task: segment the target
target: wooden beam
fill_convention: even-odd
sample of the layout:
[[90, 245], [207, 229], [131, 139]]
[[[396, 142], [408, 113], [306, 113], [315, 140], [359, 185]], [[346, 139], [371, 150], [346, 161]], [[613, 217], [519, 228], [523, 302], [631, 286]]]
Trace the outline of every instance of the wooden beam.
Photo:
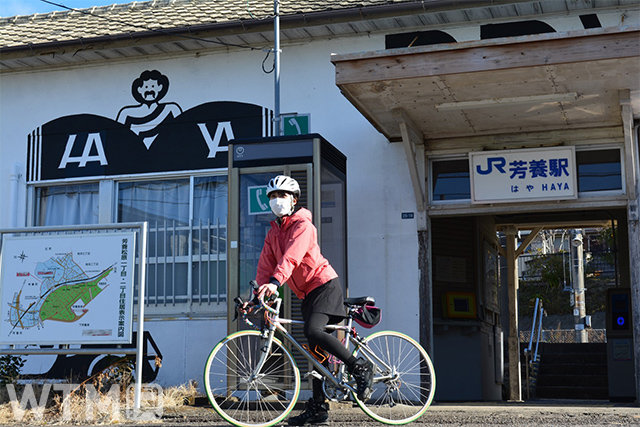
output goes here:
[[633, 113], [631, 103], [630, 89], [619, 90], [619, 96], [620, 100], [624, 139], [624, 157], [627, 195], [629, 200], [636, 200], [636, 184], [637, 176], [636, 165], [638, 154], [634, 143], [633, 132]]
[[497, 134], [448, 138], [428, 138], [428, 155], [456, 154], [463, 153], [473, 150], [493, 149], [497, 148], [504, 149], [538, 148], [543, 145], [550, 146], [564, 144], [568, 141], [577, 147], [584, 145], [592, 145], [619, 144], [623, 142], [624, 134], [620, 125], [604, 127], [587, 127], [579, 129], [558, 129], [542, 131], [524, 132], [509, 134]]
[[532, 229], [530, 233], [523, 241], [520, 246], [516, 249], [515, 256], [517, 259], [522, 254], [533, 240], [543, 228], [544, 227], [539, 227]]
[[[640, 170], [638, 144], [634, 137], [633, 114], [630, 98], [630, 91], [627, 89], [619, 91], [624, 135], [626, 184], [628, 200], [627, 212], [628, 230], [628, 243], [630, 288], [632, 301], [633, 319], [640, 319], [640, 201], [639, 197], [640, 187]], [[635, 371], [636, 402], [640, 402], [640, 354], [640, 345], [634, 345]], [[640, 342], [640, 321], [633, 321], [633, 338], [635, 343]]]
[[[630, 285], [632, 304], [632, 315], [634, 319], [632, 335], [635, 343], [640, 342], [640, 321], [635, 320], [640, 318], [640, 223], [639, 218], [640, 204], [640, 200], [633, 200], [629, 205], [627, 214], [628, 218], [628, 230], [630, 278]], [[640, 345], [634, 345], [635, 369], [636, 402], [640, 402], [640, 371]]]
[[402, 141], [416, 200], [417, 210], [423, 213], [426, 209], [426, 201], [424, 187], [424, 182], [417, 163], [423, 164], [423, 162], [418, 162], [416, 154], [416, 145], [424, 145], [424, 141], [421, 134], [410, 118], [403, 109], [395, 109], [392, 114], [398, 123], [402, 137]]
[[506, 259], [507, 257], [507, 255], [505, 249], [501, 246], [498, 247], [498, 251], [500, 255], [500, 256]]
[[484, 71], [491, 71], [508, 69], [605, 60], [619, 60], [623, 58], [640, 58], [640, 29], [635, 27], [627, 31], [609, 32], [604, 31], [595, 33], [584, 31], [573, 37], [558, 33], [554, 36], [530, 36], [497, 41], [463, 42], [441, 46], [375, 52], [358, 55], [334, 55], [331, 59], [336, 67], [336, 82], [337, 86], [355, 83], [373, 82]]
[[565, 102], [578, 100], [579, 96], [577, 92], [567, 92], [565, 93], [558, 93], [513, 97], [494, 98], [477, 100], [452, 102], [435, 104], [436, 110], [440, 111], [457, 110], [479, 108], [483, 109], [493, 107], [511, 106], [555, 102]]
[[516, 249], [516, 243], [517, 227], [509, 227], [506, 231], [507, 276], [508, 294], [508, 318], [509, 328], [508, 345], [509, 377], [509, 401], [521, 401], [521, 373], [520, 350], [518, 320], [518, 304], [517, 300], [518, 290], [518, 279]]

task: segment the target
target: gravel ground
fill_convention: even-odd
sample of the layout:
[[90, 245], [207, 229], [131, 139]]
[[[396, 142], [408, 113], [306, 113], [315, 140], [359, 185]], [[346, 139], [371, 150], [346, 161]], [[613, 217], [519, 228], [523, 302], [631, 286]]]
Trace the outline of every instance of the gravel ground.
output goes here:
[[[440, 403], [432, 405], [421, 419], [411, 424], [413, 426], [529, 426], [640, 426], [640, 408], [637, 404], [584, 401], [580, 402], [568, 401], [535, 401], [524, 403], [499, 402], [495, 403]], [[143, 424], [147, 426], [168, 426], [181, 425], [218, 427], [229, 426], [209, 407], [185, 407], [179, 409], [166, 411], [159, 422]], [[351, 427], [367, 425], [382, 425], [369, 418], [357, 408], [344, 404], [332, 405], [330, 427]]]

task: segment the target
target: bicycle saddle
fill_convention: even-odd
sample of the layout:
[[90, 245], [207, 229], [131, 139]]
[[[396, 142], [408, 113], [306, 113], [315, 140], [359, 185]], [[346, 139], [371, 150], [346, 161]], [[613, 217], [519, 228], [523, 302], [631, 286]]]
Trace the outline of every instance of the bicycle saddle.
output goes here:
[[355, 305], [375, 305], [375, 298], [370, 296], [364, 296], [360, 297], [355, 297], [345, 298], [344, 301], [344, 305], [352, 306]]

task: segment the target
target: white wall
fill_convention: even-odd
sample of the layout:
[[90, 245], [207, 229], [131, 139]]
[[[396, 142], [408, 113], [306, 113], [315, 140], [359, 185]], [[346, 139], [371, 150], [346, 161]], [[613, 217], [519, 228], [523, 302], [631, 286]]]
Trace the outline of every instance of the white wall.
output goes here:
[[162, 366], [158, 372], [158, 376], [155, 381], [163, 387], [182, 384], [193, 379], [201, 390], [203, 390], [203, 377], [205, 362], [214, 346], [224, 337], [227, 323], [225, 319], [213, 320], [192, 320], [188, 321], [180, 320], [157, 320], [145, 322], [145, 329], [149, 331], [163, 356]]
[[[339, 39], [283, 46], [281, 78], [282, 112], [311, 113], [311, 132], [318, 132], [347, 155], [348, 204], [349, 286], [351, 296], [372, 295], [383, 310], [383, 322], [377, 329], [396, 329], [418, 339], [418, 249], [416, 220], [401, 220], [401, 212], [417, 212], [402, 146], [387, 142], [340, 93], [335, 84], [335, 70], [330, 61], [330, 54], [383, 49], [383, 36]], [[211, 101], [235, 101], [253, 103], [273, 108], [273, 74], [264, 74], [261, 68], [264, 51], [236, 51], [231, 53], [206, 54], [85, 66], [52, 71], [3, 74], [0, 80], [0, 200], [7, 200], [10, 191], [9, 176], [13, 163], [19, 163], [24, 174], [27, 135], [38, 126], [62, 116], [85, 113], [114, 118], [123, 106], [136, 104], [130, 93], [131, 82], [145, 70], [157, 69], [170, 78], [170, 89], [163, 101], [179, 103], [183, 110]], [[226, 334], [225, 321], [166, 320], [146, 322], [165, 357], [158, 381], [164, 385], [177, 384], [194, 378], [200, 383], [206, 355], [216, 342]], [[20, 196], [17, 208], [20, 227], [26, 223], [26, 184], [23, 176], [20, 183]], [[4, 204], [0, 212], [0, 228], [9, 227], [10, 207]]]

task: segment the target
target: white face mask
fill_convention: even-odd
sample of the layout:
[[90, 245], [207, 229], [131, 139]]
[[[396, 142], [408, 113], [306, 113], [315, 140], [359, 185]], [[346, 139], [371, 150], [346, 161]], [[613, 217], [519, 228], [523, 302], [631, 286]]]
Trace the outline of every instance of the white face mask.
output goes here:
[[293, 210], [293, 200], [290, 196], [286, 198], [276, 198], [270, 199], [269, 203], [272, 211], [276, 216], [280, 217], [291, 214]]

